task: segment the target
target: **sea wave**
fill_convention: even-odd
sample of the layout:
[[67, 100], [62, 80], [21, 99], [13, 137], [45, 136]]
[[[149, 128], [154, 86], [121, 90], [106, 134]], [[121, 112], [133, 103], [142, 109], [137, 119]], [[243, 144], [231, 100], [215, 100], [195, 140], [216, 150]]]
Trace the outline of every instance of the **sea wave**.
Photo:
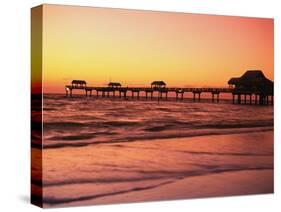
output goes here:
[[[246, 106], [244, 105], [220, 104], [171, 102], [170, 101], [158, 103], [154, 101], [125, 101], [105, 99], [91, 100], [84, 98], [68, 98], [58, 95], [44, 95], [43, 126], [43, 144], [45, 148], [51, 148], [74, 147], [93, 144], [111, 143], [140, 141], [185, 137], [217, 135], [228, 134], [257, 132], [273, 130], [273, 107]], [[38, 125], [38, 131], [42, 125]]]
[[210, 130], [212, 129], [198, 130], [199, 131], [194, 130], [189, 132], [175, 132], [156, 134], [145, 134], [135, 135], [121, 136], [117, 137], [115, 133], [104, 133], [103, 136], [109, 136], [113, 135], [114, 136], [109, 138], [103, 137], [103, 139], [96, 139], [92, 140], [93, 138], [97, 138], [95, 134], [91, 135], [87, 135], [65, 136], [60, 136], [52, 137], [48, 138], [48, 140], [44, 142], [44, 149], [54, 148], [75, 147], [81, 147], [90, 145], [109, 144], [123, 143], [139, 141], [145, 142], [162, 139], [186, 138], [202, 136], [223, 135], [235, 134], [248, 133], [262, 132], [273, 131], [273, 127], [262, 127], [264, 128], [256, 127], [250, 128], [232, 128], [221, 130]]

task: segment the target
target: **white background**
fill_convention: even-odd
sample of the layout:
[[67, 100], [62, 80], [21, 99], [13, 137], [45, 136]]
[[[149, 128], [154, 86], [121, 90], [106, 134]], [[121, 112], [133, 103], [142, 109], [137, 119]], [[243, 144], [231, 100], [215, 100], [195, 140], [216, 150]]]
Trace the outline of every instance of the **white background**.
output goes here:
[[218, 198], [147, 203], [83, 207], [70, 208], [64, 209], [54, 209], [54, 211], [61, 210], [78, 211], [120, 211], [125, 212], [150, 210], [159, 211], [214, 211], [280, 211], [281, 205], [281, 178], [280, 167], [281, 163], [280, 126], [280, 113], [277, 109], [280, 105], [280, 64], [281, 58], [280, 51], [281, 47], [280, 44], [281, 35], [280, 31], [281, 13], [281, 9], [280, 0], [158, 0], [116, 0], [106, 1], [68, 0], [46, 1], [18, 0], [1, 0], [0, 9], [0, 120], [0, 211], [34, 211], [40, 209], [29, 204], [29, 198], [30, 176], [29, 172], [30, 160], [30, 110], [30, 8], [43, 3], [48, 3], [125, 8], [188, 12], [199, 13], [264, 17], [275, 17], [275, 195], [264, 195]]

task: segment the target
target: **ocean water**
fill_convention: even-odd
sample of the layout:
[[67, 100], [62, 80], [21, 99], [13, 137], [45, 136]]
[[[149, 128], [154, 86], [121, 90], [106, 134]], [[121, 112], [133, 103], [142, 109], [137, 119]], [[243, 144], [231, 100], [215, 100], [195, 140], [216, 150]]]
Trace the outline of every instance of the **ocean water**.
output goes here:
[[273, 127], [273, 107], [269, 106], [248, 106], [234, 105], [229, 102], [215, 103], [208, 102], [200, 103], [189, 102], [138, 100], [127, 100], [100, 98], [87, 98], [83, 97], [79, 98], [66, 98], [62, 95], [46, 95], [44, 98], [43, 126], [44, 134], [44, 148], [55, 148], [71, 146], [81, 146], [91, 144], [108, 143], [131, 142], [138, 140], [150, 140], [164, 138], [174, 138], [211, 135], [258, 131], [272, 129]]
[[[171, 100], [166, 101], [136, 100], [123, 100], [110, 98], [81, 97], [67, 98], [62, 95], [45, 95], [43, 101], [43, 171], [44, 203], [46, 207], [92, 204], [111, 203], [195, 197], [213, 196], [220, 195], [224, 188], [217, 187], [213, 193], [208, 189], [197, 188], [203, 192], [192, 193], [187, 186], [187, 192], [177, 193], [176, 182], [196, 176], [207, 176], [211, 174], [228, 172], [245, 171], [273, 170], [273, 106], [234, 105], [229, 101], [223, 101], [219, 103], [186, 101], [178, 102]], [[255, 192], [250, 189], [247, 193], [241, 188], [237, 193], [237, 187], [224, 195], [272, 192], [273, 179], [270, 179], [268, 188], [255, 186]], [[157, 192], [161, 187], [171, 185], [174, 190], [169, 193]], [[36, 152], [37, 142], [35, 138], [32, 144]], [[259, 176], [255, 177], [258, 185]], [[34, 186], [38, 186], [34, 178]]]

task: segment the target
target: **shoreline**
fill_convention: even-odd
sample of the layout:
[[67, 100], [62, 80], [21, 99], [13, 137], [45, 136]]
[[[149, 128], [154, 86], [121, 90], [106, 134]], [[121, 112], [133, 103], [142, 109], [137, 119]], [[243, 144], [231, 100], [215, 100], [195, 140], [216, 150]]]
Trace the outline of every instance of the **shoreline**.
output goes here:
[[[161, 186], [156, 189], [148, 191], [149, 190], [134, 193], [134, 200], [138, 202], [147, 201], [154, 201], [184, 199], [195, 199], [215, 197], [235, 196], [242, 195], [264, 194], [273, 193], [274, 191], [273, 173], [273, 169], [269, 170], [243, 170], [227, 172], [217, 173], [212, 173], [207, 175], [201, 176], [196, 176], [186, 177], [180, 180], [176, 181], [172, 183]], [[120, 202], [127, 196], [125, 195], [116, 195], [114, 198], [113, 196], [97, 200], [96, 199], [97, 204], [105, 204], [109, 203], [113, 201]], [[271, 181], [273, 183], [267, 183]], [[91, 203], [95, 204], [94, 201]], [[236, 185], [239, 183], [239, 186]]]
[[[209, 198], [227, 197], [251, 195], [274, 194], [274, 182], [273, 169], [267, 169], [265, 170], [241, 170], [217, 173], [211, 173], [207, 175], [199, 176], [191, 176], [165, 183], [163, 183], [158, 186], [148, 188], [137, 187], [139, 188], [131, 191], [118, 192], [115, 194], [106, 194], [94, 197], [88, 196], [80, 197], [81, 200], [61, 199], [52, 199], [52, 204], [45, 203], [45, 208], [77, 206], [81, 204], [86, 205], [115, 204], [137, 203], [144, 202], [162, 201], [183, 200]], [[61, 203], [54, 204], [56, 201]], [[237, 186], [238, 182], [240, 186]], [[273, 183], [268, 183], [270, 181]]]
[[152, 142], [146, 142], [140, 141], [125, 143], [100, 145], [96, 146], [91, 145], [78, 148], [47, 149], [43, 153], [46, 160], [43, 167], [45, 171], [44, 180], [45, 207], [53, 207], [74, 206], [92, 204], [115, 204], [133, 202], [156, 201], [227, 196], [255, 194], [273, 193], [274, 178], [273, 173], [274, 168], [273, 159], [273, 131], [263, 132], [208, 136], [188, 138], [168, 139], [159, 139]]

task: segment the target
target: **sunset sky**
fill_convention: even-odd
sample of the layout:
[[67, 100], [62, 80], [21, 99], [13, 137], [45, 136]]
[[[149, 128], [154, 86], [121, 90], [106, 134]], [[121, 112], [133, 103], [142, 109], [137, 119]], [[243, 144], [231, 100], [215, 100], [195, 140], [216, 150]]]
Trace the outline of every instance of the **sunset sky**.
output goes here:
[[53, 92], [57, 93], [64, 92], [64, 85], [70, 83], [72, 79], [85, 79], [90, 86], [101, 86], [106, 84], [110, 81], [118, 81], [124, 86], [148, 86], [153, 80], [163, 80], [170, 86], [184, 87], [189, 86], [210, 86], [214, 87], [227, 86], [227, 82], [231, 77], [240, 76], [248, 69], [261, 69], [268, 78], [273, 80], [273, 19], [235, 17], [211, 15], [202, 15], [183, 13], [146, 11], [84, 7], [43, 5], [43, 80], [44, 92]]

